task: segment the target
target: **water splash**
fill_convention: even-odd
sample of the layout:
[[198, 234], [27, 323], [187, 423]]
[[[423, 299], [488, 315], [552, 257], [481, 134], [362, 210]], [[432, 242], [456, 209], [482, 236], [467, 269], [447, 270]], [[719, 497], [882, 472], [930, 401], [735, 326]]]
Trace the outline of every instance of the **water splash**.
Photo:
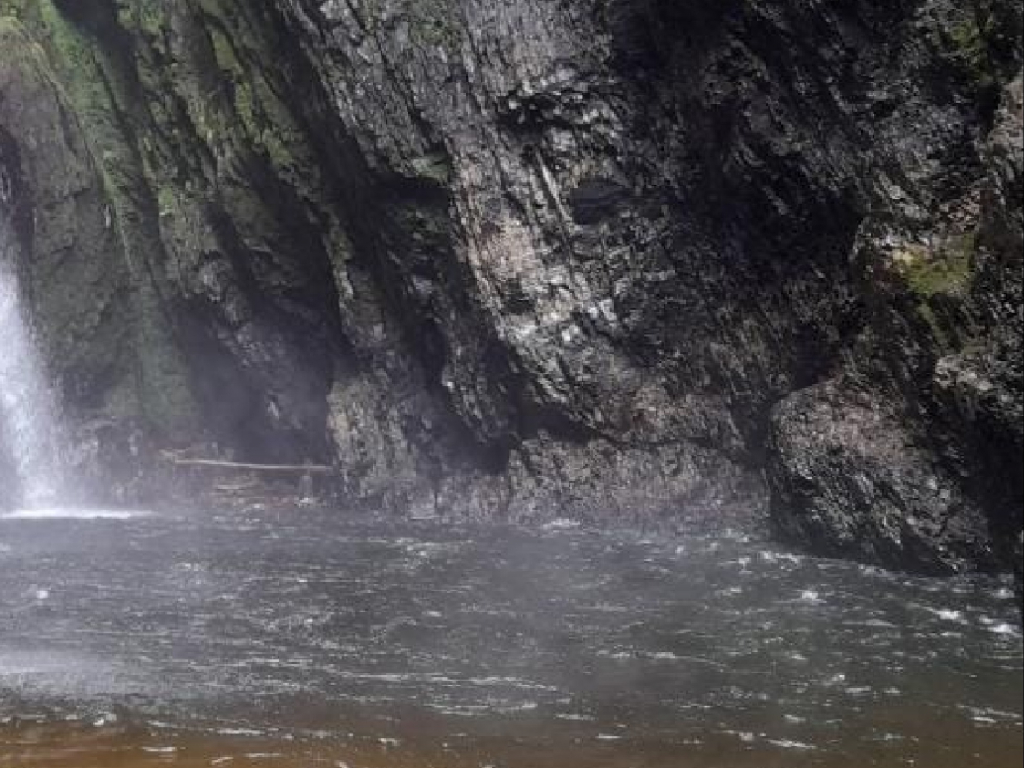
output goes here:
[[49, 505], [60, 501], [66, 490], [64, 448], [67, 444], [61, 429], [56, 399], [48, 382], [25, 314], [14, 261], [14, 245], [6, 222], [0, 219], [0, 443], [6, 445], [14, 461], [14, 465], [21, 487], [22, 503], [29, 506]]

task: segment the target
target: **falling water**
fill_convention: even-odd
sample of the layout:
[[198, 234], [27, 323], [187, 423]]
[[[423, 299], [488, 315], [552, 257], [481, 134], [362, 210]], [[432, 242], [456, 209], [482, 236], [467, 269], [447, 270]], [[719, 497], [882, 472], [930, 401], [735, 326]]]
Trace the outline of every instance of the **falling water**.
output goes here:
[[57, 415], [56, 401], [45, 376], [23, 308], [14, 262], [14, 245], [11, 241], [7, 223], [0, 219], [0, 437], [11, 453], [21, 485], [23, 503], [32, 507], [52, 504], [59, 501], [65, 486], [62, 467], [63, 441]]

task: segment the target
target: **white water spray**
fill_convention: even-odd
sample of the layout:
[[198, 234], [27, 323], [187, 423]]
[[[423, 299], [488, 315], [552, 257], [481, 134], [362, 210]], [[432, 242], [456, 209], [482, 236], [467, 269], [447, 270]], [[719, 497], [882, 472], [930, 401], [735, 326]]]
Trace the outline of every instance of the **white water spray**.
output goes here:
[[66, 479], [64, 475], [66, 441], [62, 432], [55, 398], [41, 363], [24, 310], [14, 262], [14, 245], [6, 222], [0, 217], [0, 440], [9, 448], [21, 486], [22, 503], [30, 507], [50, 505], [61, 501], [66, 489]]

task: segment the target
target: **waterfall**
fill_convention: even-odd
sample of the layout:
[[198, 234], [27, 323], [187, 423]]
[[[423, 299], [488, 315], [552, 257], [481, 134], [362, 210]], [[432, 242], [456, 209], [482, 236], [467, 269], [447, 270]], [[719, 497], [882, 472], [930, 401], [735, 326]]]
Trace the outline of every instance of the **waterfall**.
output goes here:
[[21, 489], [22, 503], [31, 507], [47, 506], [61, 501], [66, 488], [64, 473], [64, 441], [54, 394], [47, 380], [24, 309], [15, 266], [15, 249], [7, 223], [0, 216], [0, 443], [6, 445], [13, 459]]

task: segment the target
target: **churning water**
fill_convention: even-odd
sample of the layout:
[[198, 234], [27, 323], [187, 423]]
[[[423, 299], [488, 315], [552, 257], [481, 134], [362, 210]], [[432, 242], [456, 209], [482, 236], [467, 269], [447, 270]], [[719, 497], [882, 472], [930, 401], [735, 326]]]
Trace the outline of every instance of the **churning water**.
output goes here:
[[23, 503], [28, 506], [51, 504], [58, 500], [64, 491], [62, 439], [56, 402], [37, 352], [22, 304], [22, 299], [13, 258], [13, 248], [6, 224], [0, 217], [0, 445], [6, 445], [13, 459], [20, 483]]
[[567, 524], [539, 530], [364, 521], [302, 509], [231, 515], [161, 516], [138, 511], [54, 509], [65, 489], [58, 412], [35, 350], [8, 250], [0, 230], [0, 431], [16, 462], [27, 510], [0, 516], [0, 768], [274, 767], [279, 768], [768, 768], [1006, 768], [1022, 757], [1022, 642], [1010, 583], [992, 578], [915, 579], [862, 566], [789, 554], [751, 533], [709, 529], [669, 538], [585, 531]]
[[240, 515], [123, 515], [121, 519], [0, 519], [0, 766], [67, 768], [258, 766], [281, 768], [868, 768], [1010, 768], [1022, 756], [1022, 643], [1011, 585], [1003, 579], [973, 577], [939, 580], [905, 577], [861, 565], [794, 555], [752, 534], [729, 530], [696, 530], [669, 538], [551, 526], [544, 530], [345, 520], [343, 515], [295, 509]]

